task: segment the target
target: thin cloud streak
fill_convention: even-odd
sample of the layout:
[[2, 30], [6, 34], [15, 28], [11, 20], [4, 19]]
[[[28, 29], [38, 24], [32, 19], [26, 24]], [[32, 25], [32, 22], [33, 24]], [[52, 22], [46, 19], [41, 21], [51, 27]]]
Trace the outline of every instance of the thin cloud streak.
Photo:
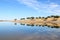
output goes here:
[[58, 14], [60, 13], [60, 5], [50, 1], [51, 0], [47, 0], [47, 3], [42, 3], [41, 1], [33, 0], [19, 0], [17, 1], [29, 7], [33, 8], [39, 12], [51, 13]]

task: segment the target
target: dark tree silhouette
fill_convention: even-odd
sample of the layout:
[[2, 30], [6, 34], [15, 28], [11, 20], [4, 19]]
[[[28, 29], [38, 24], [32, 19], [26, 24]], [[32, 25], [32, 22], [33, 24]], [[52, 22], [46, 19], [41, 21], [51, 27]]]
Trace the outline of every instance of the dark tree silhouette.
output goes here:
[[34, 17], [31, 17], [31, 19], [34, 19]]
[[41, 19], [41, 17], [38, 18]]
[[25, 20], [25, 18], [21, 18], [20, 20]]
[[39, 17], [36, 17], [36, 19], [39, 19]]
[[13, 19], [16, 21], [18, 19]]
[[31, 17], [27, 17], [26, 19], [31, 19]]

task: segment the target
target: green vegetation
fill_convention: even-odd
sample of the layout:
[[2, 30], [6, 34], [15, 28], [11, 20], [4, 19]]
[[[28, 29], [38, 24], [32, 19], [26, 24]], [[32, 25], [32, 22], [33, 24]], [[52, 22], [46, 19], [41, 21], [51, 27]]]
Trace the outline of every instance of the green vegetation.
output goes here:
[[26, 19], [31, 19], [31, 17], [27, 17]]
[[[31, 20], [34, 19], [45, 19], [45, 20], [49, 18], [60, 18], [60, 16], [56, 15], [50, 15], [52, 16], [42, 17], [38, 16], [40, 17], [27, 17], [26, 19], [31, 19]], [[24, 19], [26, 18], [22, 18], [19, 20], [26, 20]], [[15, 20], [16, 22], [16, 19]]]
[[31, 19], [34, 19], [34, 17], [31, 17]]
[[41, 19], [41, 17], [38, 18]]
[[39, 19], [39, 17], [36, 17], [36, 19]]
[[52, 16], [47, 16], [47, 18], [51, 18], [51, 17], [55, 18], [59, 18], [60, 16], [56, 15], [50, 15]]
[[21, 18], [20, 20], [25, 20], [25, 18]]
[[25, 19], [34, 19], [34, 17], [28, 17]]
[[16, 21], [18, 19], [13, 19]]

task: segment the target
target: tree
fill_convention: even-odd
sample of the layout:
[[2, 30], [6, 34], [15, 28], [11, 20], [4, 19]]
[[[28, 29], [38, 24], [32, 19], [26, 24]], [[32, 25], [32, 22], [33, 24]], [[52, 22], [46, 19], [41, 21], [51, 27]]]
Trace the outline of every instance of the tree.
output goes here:
[[34, 19], [34, 17], [31, 17], [31, 19]]
[[16, 21], [18, 19], [13, 19]]
[[31, 17], [27, 17], [26, 19], [31, 19]]
[[54, 15], [51, 15], [51, 17], [54, 17]]
[[25, 20], [25, 18], [21, 18], [20, 20]]
[[46, 17], [41, 17], [44, 19]]
[[52, 18], [49, 16], [47, 16], [47, 18]]
[[36, 19], [39, 19], [39, 17], [36, 17]]
[[41, 17], [38, 18], [41, 19]]
[[56, 15], [55, 17], [54, 15], [54, 18], [58, 18], [60, 17]]

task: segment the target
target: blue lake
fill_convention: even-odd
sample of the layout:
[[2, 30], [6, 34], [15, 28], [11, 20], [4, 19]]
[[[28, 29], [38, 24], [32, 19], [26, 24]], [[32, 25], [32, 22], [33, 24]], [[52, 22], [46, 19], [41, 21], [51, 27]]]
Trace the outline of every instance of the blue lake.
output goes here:
[[19, 24], [21, 23], [16, 23], [18, 24], [11, 22], [0, 22], [0, 40], [60, 40], [60, 28], [53, 28], [45, 26], [27, 26], [26, 24], [24, 25]]

